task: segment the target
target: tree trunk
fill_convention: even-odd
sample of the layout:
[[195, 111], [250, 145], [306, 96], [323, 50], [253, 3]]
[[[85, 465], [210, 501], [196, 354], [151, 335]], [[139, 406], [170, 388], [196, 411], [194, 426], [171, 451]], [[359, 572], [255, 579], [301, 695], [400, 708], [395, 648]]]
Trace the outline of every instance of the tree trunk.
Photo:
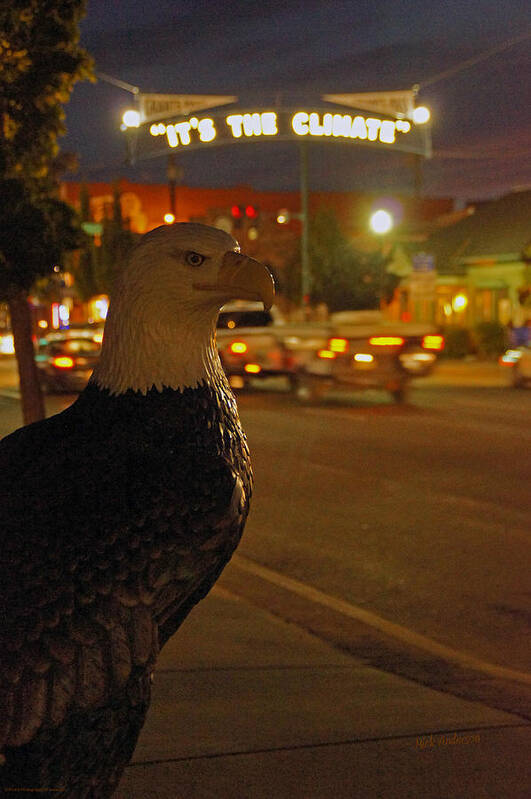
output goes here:
[[27, 292], [23, 290], [18, 290], [9, 297], [8, 302], [19, 375], [23, 419], [25, 424], [41, 420], [45, 417], [44, 401], [34, 357], [34, 350], [32, 338], [32, 321]]

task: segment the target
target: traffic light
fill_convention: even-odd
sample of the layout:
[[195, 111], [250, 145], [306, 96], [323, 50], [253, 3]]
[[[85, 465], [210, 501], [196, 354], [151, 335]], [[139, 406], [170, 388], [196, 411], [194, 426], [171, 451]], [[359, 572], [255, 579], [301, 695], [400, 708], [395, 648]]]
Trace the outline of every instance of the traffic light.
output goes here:
[[244, 218], [244, 207], [240, 205], [233, 205], [231, 208], [231, 215], [234, 229], [238, 229], [241, 228], [242, 222]]
[[256, 226], [258, 222], [259, 210], [256, 206], [249, 204], [244, 205], [234, 204], [231, 208], [231, 215], [234, 229], [238, 229], [241, 228], [244, 222], [250, 225]]

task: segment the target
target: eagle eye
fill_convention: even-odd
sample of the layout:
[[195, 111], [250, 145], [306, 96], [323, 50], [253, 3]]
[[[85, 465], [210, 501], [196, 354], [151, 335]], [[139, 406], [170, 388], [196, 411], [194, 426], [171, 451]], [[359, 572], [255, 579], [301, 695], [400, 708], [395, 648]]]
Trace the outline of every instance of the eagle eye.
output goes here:
[[185, 259], [186, 263], [193, 267], [197, 267], [202, 265], [205, 260], [205, 256], [193, 251], [189, 251], [185, 253]]

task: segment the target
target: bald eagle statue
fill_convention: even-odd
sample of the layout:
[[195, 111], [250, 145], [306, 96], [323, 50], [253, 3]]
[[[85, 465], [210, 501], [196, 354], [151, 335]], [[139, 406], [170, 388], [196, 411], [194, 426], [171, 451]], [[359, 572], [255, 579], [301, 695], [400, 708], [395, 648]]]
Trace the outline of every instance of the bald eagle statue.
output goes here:
[[156, 228], [143, 237], [118, 276], [112, 296], [100, 358], [88, 385], [71, 407], [57, 415], [15, 431], [0, 443], [0, 788], [31, 796], [38, 790], [73, 799], [102, 799], [111, 796], [132, 754], [149, 705], [151, 674], [159, 651], [198, 601], [208, 593], [237, 546], [247, 517], [252, 486], [251, 465], [234, 398], [222, 370], [214, 339], [218, 311], [228, 299], [260, 299], [270, 308], [274, 292], [272, 276], [262, 264], [240, 254], [237, 242], [225, 232], [199, 224], [184, 223]]

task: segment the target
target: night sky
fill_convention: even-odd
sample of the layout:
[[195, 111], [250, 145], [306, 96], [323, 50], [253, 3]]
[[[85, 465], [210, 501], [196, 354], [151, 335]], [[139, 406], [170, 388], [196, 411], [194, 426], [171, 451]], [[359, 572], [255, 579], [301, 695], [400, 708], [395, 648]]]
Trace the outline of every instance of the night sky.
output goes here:
[[[332, 0], [277, 1], [139, 0], [112, 4], [106, 0], [87, 0], [87, 15], [82, 25], [82, 42], [96, 61], [96, 69], [151, 92], [238, 95], [241, 107], [260, 107], [276, 103], [321, 106], [321, 94], [408, 89], [417, 82], [422, 87], [418, 100], [432, 109], [434, 158], [426, 163], [424, 193], [429, 196], [452, 196], [463, 200], [494, 196], [531, 185], [531, 132], [530, 71], [531, 8], [526, 0]], [[67, 110], [67, 136], [60, 141], [63, 150], [78, 152], [81, 170], [72, 179], [107, 180], [122, 176], [141, 182], [164, 182], [166, 158], [138, 162], [134, 168], [124, 166], [124, 141], [119, 129], [122, 112], [131, 105], [132, 95], [105, 82], [77, 84]], [[213, 187], [247, 184], [262, 190], [289, 190], [298, 188], [298, 151], [295, 143], [267, 143], [179, 152], [184, 184]], [[413, 171], [405, 154], [370, 150], [350, 144], [329, 146], [312, 145], [310, 157], [310, 188], [316, 190], [413, 191]], [[489, 58], [458, 73], [430, 84], [430, 79], [497, 46], [524, 36], [528, 36]]]

